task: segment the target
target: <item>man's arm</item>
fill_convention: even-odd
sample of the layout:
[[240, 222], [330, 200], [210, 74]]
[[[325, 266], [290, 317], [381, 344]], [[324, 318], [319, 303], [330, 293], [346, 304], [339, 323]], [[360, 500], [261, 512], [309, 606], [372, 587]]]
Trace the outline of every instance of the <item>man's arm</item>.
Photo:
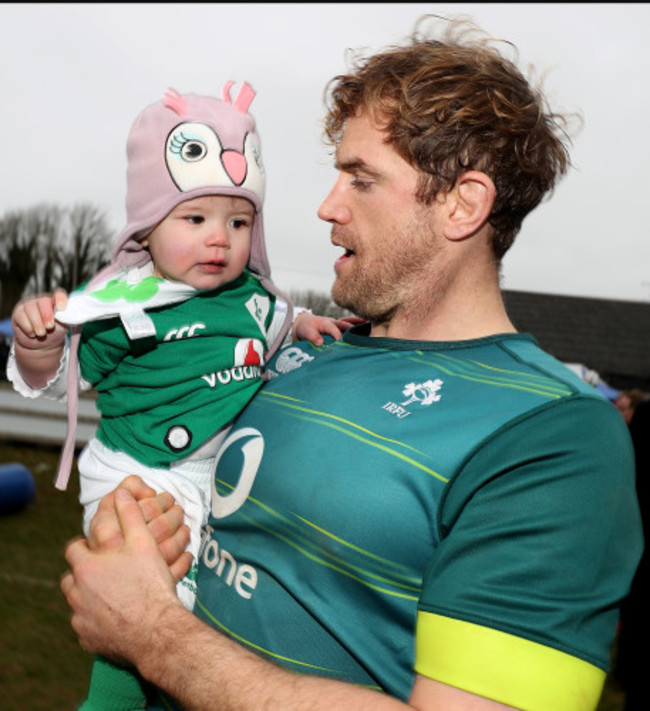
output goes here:
[[[68, 544], [65, 556], [72, 570], [65, 574], [61, 586], [72, 610], [72, 625], [84, 649], [136, 665], [144, 677], [180, 701], [188, 710], [257, 711], [261, 708], [305, 711], [359, 709], [378, 711], [397, 711], [410, 708], [422, 711], [496, 711], [512, 708], [422, 677], [417, 678], [409, 705], [372, 690], [324, 678], [295, 674], [261, 658], [205, 624], [184, 608], [175, 595], [174, 581], [179, 569], [172, 574], [151, 533], [138, 503], [129, 491], [119, 488], [102, 507], [102, 539], [111, 543], [100, 550], [92, 550], [84, 538]], [[114, 502], [116, 516], [110, 511]]]

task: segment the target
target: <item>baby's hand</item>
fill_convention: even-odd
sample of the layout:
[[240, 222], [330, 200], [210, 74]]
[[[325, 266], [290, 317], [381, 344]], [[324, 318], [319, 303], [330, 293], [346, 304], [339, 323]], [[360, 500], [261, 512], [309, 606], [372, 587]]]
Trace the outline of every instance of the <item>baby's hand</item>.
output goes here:
[[64, 342], [68, 327], [57, 322], [54, 317], [55, 311], [64, 308], [67, 302], [67, 292], [59, 288], [52, 294], [46, 294], [25, 299], [17, 304], [12, 314], [12, 324], [16, 344], [24, 348], [35, 350], [60, 346]]
[[346, 317], [341, 317], [334, 320], [334, 324], [338, 327], [341, 332], [345, 331], [354, 326], [365, 322], [364, 319], [357, 316], [344, 316]]
[[323, 344], [324, 340], [321, 334], [328, 334], [338, 340], [341, 336], [343, 331], [358, 323], [362, 323], [363, 319], [353, 316], [337, 319], [329, 317], [315, 315], [305, 310], [297, 316], [292, 327], [292, 332], [294, 340], [308, 340], [315, 345], [319, 346]]

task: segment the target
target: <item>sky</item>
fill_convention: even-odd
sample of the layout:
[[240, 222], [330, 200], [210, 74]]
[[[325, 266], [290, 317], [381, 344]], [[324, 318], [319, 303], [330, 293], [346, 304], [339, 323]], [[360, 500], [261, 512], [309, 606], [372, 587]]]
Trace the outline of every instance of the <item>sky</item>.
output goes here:
[[528, 216], [502, 267], [502, 286], [507, 289], [631, 301], [650, 302], [650, 256], [648, 210], [650, 203], [650, 88], [649, 4], [621, 3], [123, 3], [1, 3], [0, 120], [2, 139], [0, 214], [46, 202], [66, 206], [88, 201], [104, 211], [115, 234], [123, 228], [127, 133], [135, 117], [145, 106], [161, 99], [166, 89], [219, 96], [225, 81], [248, 82], [258, 92], [249, 110], [257, 121], [268, 180], [264, 216], [267, 245], [274, 280], [284, 291], [312, 290], [328, 294], [334, 276], [333, 263], [342, 251], [329, 243], [330, 226], [318, 219], [316, 210], [336, 178], [331, 151], [322, 143], [323, 89], [330, 78], [346, 70], [350, 50], [378, 50], [405, 40], [422, 14], [467, 15], [491, 35], [512, 42], [518, 48], [520, 68], [542, 82], [549, 102], [558, 111], [583, 114], [583, 124], [571, 148], [573, 167], [549, 199]]

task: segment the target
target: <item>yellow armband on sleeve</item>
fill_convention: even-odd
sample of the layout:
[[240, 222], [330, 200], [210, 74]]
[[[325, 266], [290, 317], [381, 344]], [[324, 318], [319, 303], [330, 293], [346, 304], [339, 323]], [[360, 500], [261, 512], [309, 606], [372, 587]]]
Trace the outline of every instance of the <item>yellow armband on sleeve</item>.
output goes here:
[[491, 628], [455, 619], [420, 611], [417, 620], [415, 669], [418, 674], [487, 698], [528, 711], [591, 711], [597, 707], [606, 677], [605, 671], [583, 660], [553, 648]]

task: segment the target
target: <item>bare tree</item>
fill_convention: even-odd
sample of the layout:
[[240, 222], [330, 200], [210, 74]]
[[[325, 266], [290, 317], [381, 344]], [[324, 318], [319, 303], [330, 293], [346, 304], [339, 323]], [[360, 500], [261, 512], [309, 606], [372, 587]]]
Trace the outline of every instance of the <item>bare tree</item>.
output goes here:
[[16, 210], [6, 213], [0, 220], [0, 318], [8, 317], [16, 303], [29, 295], [52, 291], [58, 285], [69, 291], [88, 279], [107, 262], [112, 236], [104, 212], [90, 203], [82, 203], [70, 208], [63, 208], [57, 205], [39, 204], [23, 210]]
[[294, 304], [306, 308], [311, 309], [315, 314], [337, 318], [343, 316], [351, 315], [350, 312], [342, 308], [335, 303], [328, 294], [321, 293], [310, 290], [305, 290], [301, 291], [290, 291], [289, 295]]
[[68, 213], [68, 219], [66, 241], [59, 253], [59, 285], [70, 291], [88, 280], [108, 262], [108, 255], [113, 235], [107, 224], [105, 213], [92, 204], [82, 203], [74, 206]]
[[62, 237], [62, 229], [65, 212], [59, 205], [42, 203], [28, 208], [21, 212], [20, 229], [24, 240], [32, 247], [31, 262], [31, 272], [24, 282], [22, 295], [41, 293], [52, 290], [55, 277], [57, 254]]
[[26, 285], [36, 270], [36, 246], [39, 235], [27, 228], [28, 220], [24, 211], [10, 211], [0, 221], [0, 318], [5, 318], [10, 315], [14, 305], [21, 297]]

